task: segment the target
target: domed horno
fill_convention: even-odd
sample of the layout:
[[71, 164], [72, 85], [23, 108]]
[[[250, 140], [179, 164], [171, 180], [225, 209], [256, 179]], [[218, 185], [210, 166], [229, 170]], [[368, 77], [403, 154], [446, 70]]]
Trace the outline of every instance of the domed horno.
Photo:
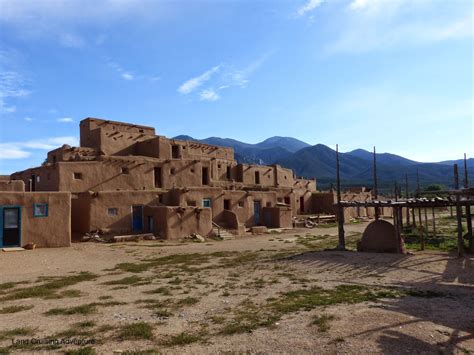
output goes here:
[[397, 240], [395, 231], [395, 227], [390, 223], [384, 220], [377, 220], [370, 223], [365, 230], [362, 237], [361, 241], [358, 242], [357, 247], [357, 251], [370, 252], [378, 252], [397, 253]]

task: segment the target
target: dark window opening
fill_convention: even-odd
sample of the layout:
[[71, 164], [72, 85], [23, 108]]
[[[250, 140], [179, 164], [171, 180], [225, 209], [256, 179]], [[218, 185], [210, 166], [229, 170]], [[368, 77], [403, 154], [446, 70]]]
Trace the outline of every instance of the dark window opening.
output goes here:
[[266, 202], [266, 207], [271, 207], [271, 202]]
[[82, 177], [82, 173], [75, 172], [73, 173], [74, 179], [78, 180], [82, 180], [83, 176]]
[[57, 160], [55, 155], [53, 155], [52, 158], [53, 164], [56, 163], [56, 159]]
[[163, 196], [161, 193], [158, 197], [158, 201], [160, 204], [164, 204], [163, 203], [164, 199], [163, 201]]
[[172, 148], [172, 157], [173, 159], [177, 159], [180, 158], [180, 149], [179, 145], [173, 145]]
[[202, 170], [202, 185], [208, 185], [209, 183], [209, 171], [207, 167], [203, 167]]
[[260, 173], [259, 171], [255, 171], [255, 184], [260, 184]]
[[290, 197], [285, 197], [284, 200], [285, 204], [290, 205]]
[[227, 166], [226, 175], [227, 179], [229, 179], [230, 181], [231, 177], [231, 167], [229, 166]]
[[155, 167], [154, 170], [154, 186], [157, 188], [161, 188], [162, 186], [162, 174], [161, 167]]
[[224, 210], [228, 210], [232, 209], [230, 207], [230, 202], [232, 202], [228, 199], [224, 199]]
[[127, 167], [122, 167], [121, 169], [121, 173], [123, 174], [127, 174], [128, 176], [129, 172], [129, 168]]
[[239, 207], [244, 207], [244, 201], [239, 201], [238, 204]]
[[173, 175], [175, 175], [176, 171], [176, 169], [175, 168], [171, 168], [170, 170], [170, 174]]

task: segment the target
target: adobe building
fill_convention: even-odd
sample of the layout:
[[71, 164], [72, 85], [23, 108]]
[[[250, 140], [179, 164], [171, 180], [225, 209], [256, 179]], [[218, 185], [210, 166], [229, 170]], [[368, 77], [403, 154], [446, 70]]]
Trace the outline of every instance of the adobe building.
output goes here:
[[[155, 134], [155, 128], [93, 118], [86, 118], [80, 122], [80, 147], [63, 146], [49, 152], [42, 166], [11, 174], [10, 180], [0, 180], [0, 206], [16, 205], [20, 207], [21, 220], [35, 220], [31, 211], [35, 204], [46, 204], [49, 220], [70, 229], [64, 236], [81, 236], [89, 232], [100, 230], [107, 233], [124, 234], [152, 233], [163, 239], [177, 239], [192, 233], [198, 233], [204, 236], [209, 235], [218, 227], [237, 235], [243, 234], [247, 228], [260, 225], [276, 228], [291, 228], [294, 215], [314, 212], [313, 195], [316, 191], [316, 180], [297, 179], [291, 170], [277, 165], [268, 166], [241, 164], [235, 161], [233, 148], [215, 146], [189, 141], [171, 139]], [[47, 243], [39, 236], [37, 240], [39, 246], [64, 246], [68, 242], [51, 240]], [[25, 236], [26, 225], [21, 233], [21, 243], [28, 240]], [[63, 206], [60, 214], [56, 207]], [[17, 187], [25, 191], [18, 193]], [[61, 200], [70, 198], [68, 203]]]

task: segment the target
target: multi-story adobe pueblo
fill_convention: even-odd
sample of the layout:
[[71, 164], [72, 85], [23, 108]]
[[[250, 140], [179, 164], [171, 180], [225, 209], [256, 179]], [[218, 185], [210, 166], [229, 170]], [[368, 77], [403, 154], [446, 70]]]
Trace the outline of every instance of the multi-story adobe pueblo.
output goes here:
[[114, 234], [151, 233], [162, 239], [178, 239], [195, 232], [208, 237], [217, 226], [235, 235], [243, 235], [247, 228], [260, 225], [275, 228], [291, 228], [293, 217], [299, 214], [333, 212], [334, 193], [316, 193], [316, 180], [296, 178], [291, 170], [277, 165], [268, 166], [241, 164], [235, 162], [233, 148], [213, 146], [196, 142], [171, 139], [155, 134], [155, 128], [87, 117], [80, 122], [80, 147], [63, 146], [49, 152], [43, 165], [0, 178], [0, 247], [35, 243], [40, 247], [70, 245], [71, 239], [96, 230]]

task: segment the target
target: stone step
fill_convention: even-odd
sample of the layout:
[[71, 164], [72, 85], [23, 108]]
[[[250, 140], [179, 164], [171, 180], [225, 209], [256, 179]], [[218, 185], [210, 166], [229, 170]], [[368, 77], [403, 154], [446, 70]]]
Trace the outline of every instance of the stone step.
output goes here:
[[235, 236], [231, 233], [227, 231], [224, 229], [220, 229], [220, 231], [219, 232], [217, 228], [213, 228], [213, 231], [215, 235], [220, 235], [220, 237], [224, 240], [228, 240], [235, 239]]

